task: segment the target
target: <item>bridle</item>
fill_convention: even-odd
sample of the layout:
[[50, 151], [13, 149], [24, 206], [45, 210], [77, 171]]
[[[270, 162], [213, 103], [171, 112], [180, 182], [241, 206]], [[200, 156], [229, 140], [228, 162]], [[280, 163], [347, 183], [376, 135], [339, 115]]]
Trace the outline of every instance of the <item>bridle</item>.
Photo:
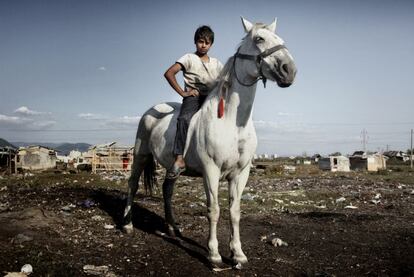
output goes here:
[[[257, 55], [253, 55], [243, 54], [239, 53], [240, 47], [238, 49], [233, 58], [233, 68], [236, 79], [237, 80], [239, 84], [249, 87], [257, 83], [260, 79], [263, 81], [264, 87], [266, 87], [266, 82], [267, 78], [264, 75], [262, 71], [262, 62], [266, 63], [265, 58], [270, 55], [282, 49], [287, 49], [285, 45], [281, 44], [271, 48], [267, 49], [261, 53]], [[237, 58], [241, 59], [250, 60], [254, 61], [258, 67], [259, 69], [259, 75], [252, 83], [248, 84], [244, 83], [238, 78], [235, 65], [236, 64], [236, 60]]]

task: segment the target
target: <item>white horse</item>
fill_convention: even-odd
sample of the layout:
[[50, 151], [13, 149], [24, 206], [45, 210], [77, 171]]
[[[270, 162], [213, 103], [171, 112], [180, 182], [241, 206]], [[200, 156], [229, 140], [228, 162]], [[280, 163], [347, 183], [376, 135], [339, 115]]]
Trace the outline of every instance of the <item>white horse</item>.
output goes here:
[[[252, 120], [252, 109], [258, 79], [275, 81], [281, 87], [287, 87], [292, 84], [296, 74], [296, 69], [292, 57], [284, 45], [284, 41], [275, 34], [276, 20], [268, 25], [259, 23], [253, 24], [242, 18], [243, 27], [247, 34], [242, 41], [235, 55], [229, 59], [224, 67], [217, 85], [210, 93], [200, 110], [193, 116], [189, 128], [184, 154], [187, 169], [202, 176], [207, 199], [208, 217], [210, 226], [208, 243], [209, 259], [214, 264], [223, 262], [218, 250], [217, 227], [219, 216], [219, 203], [218, 194], [219, 180], [224, 179], [229, 182], [229, 196], [231, 223], [231, 236], [230, 245], [233, 261], [237, 264], [247, 263], [247, 258], [241, 247], [239, 227], [240, 215], [240, 200], [250, 172], [251, 162], [257, 146], [257, 139]], [[153, 181], [154, 157], [164, 168], [170, 168], [174, 162], [173, 147], [180, 104], [176, 103], [163, 103], [150, 108], [140, 120], [135, 143], [134, 160], [129, 184], [127, 205], [124, 214], [124, 229], [127, 233], [134, 231], [131, 219], [131, 206], [138, 187], [139, 177], [144, 170], [144, 184], [149, 187]], [[170, 231], [177, 231], [171, 209], [171, 199], [175, 180], [165, 179], [163, 187], [166, 220]], [[224, 115], [218, 116], [219, 102], [224, 100]]]

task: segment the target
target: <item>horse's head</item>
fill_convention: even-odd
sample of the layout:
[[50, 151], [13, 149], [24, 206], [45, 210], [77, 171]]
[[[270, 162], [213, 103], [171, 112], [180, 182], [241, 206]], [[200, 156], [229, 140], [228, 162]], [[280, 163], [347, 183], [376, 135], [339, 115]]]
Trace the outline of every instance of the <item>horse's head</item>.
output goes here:
[[238, 77], [239, 82], [243, 85], [251, 85], [260, 78], [276, 81], [280, 87], [289, 87], [293, 82], [297, 71], [292, 56], [284, 45], [284, 41], [280, 37], [275, 34], [276, 24], [276, 18], [273, 23], [268, 25], [260, 23], [253, 24], [242, 17], [243, 28], [247, 34], [234, 57], [235, 62], [240, 63], [241, 67], [237, 70], [236, 75], [242, 76], [242, 78]]

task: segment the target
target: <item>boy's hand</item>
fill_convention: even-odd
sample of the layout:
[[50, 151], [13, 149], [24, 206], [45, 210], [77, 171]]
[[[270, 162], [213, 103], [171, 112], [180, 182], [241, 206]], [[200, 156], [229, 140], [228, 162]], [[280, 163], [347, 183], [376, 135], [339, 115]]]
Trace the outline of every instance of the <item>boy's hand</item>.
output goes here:
[[183, 95], [181, 95], [185, 98], [186, 97], [195, 96], [199, 96], [199, 91], [195, 89], [191, 89], [190, 91], [184, 91]]

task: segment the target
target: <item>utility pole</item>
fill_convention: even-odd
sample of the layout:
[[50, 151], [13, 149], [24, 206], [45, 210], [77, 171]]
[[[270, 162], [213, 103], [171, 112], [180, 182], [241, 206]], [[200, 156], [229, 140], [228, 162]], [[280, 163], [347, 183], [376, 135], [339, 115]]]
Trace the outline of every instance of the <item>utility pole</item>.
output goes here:
[[364, 128], [361, 133], [362, 138], [363, 150], [365, 153], [366, 151], [366, 146], [368, 138], [366, 129]]
[[411, 129], [411, 145], [410, 150], [411, 154], [410, 157], [410, 161], [411, 169], [413, 169], [413, 129]]
[[8, 148], [9, 156], [9, 162], [8, 160], [9, 164], [9, 174], [11, 175], [12, 174], [12, 170], [11, 157], [11, 148]]

